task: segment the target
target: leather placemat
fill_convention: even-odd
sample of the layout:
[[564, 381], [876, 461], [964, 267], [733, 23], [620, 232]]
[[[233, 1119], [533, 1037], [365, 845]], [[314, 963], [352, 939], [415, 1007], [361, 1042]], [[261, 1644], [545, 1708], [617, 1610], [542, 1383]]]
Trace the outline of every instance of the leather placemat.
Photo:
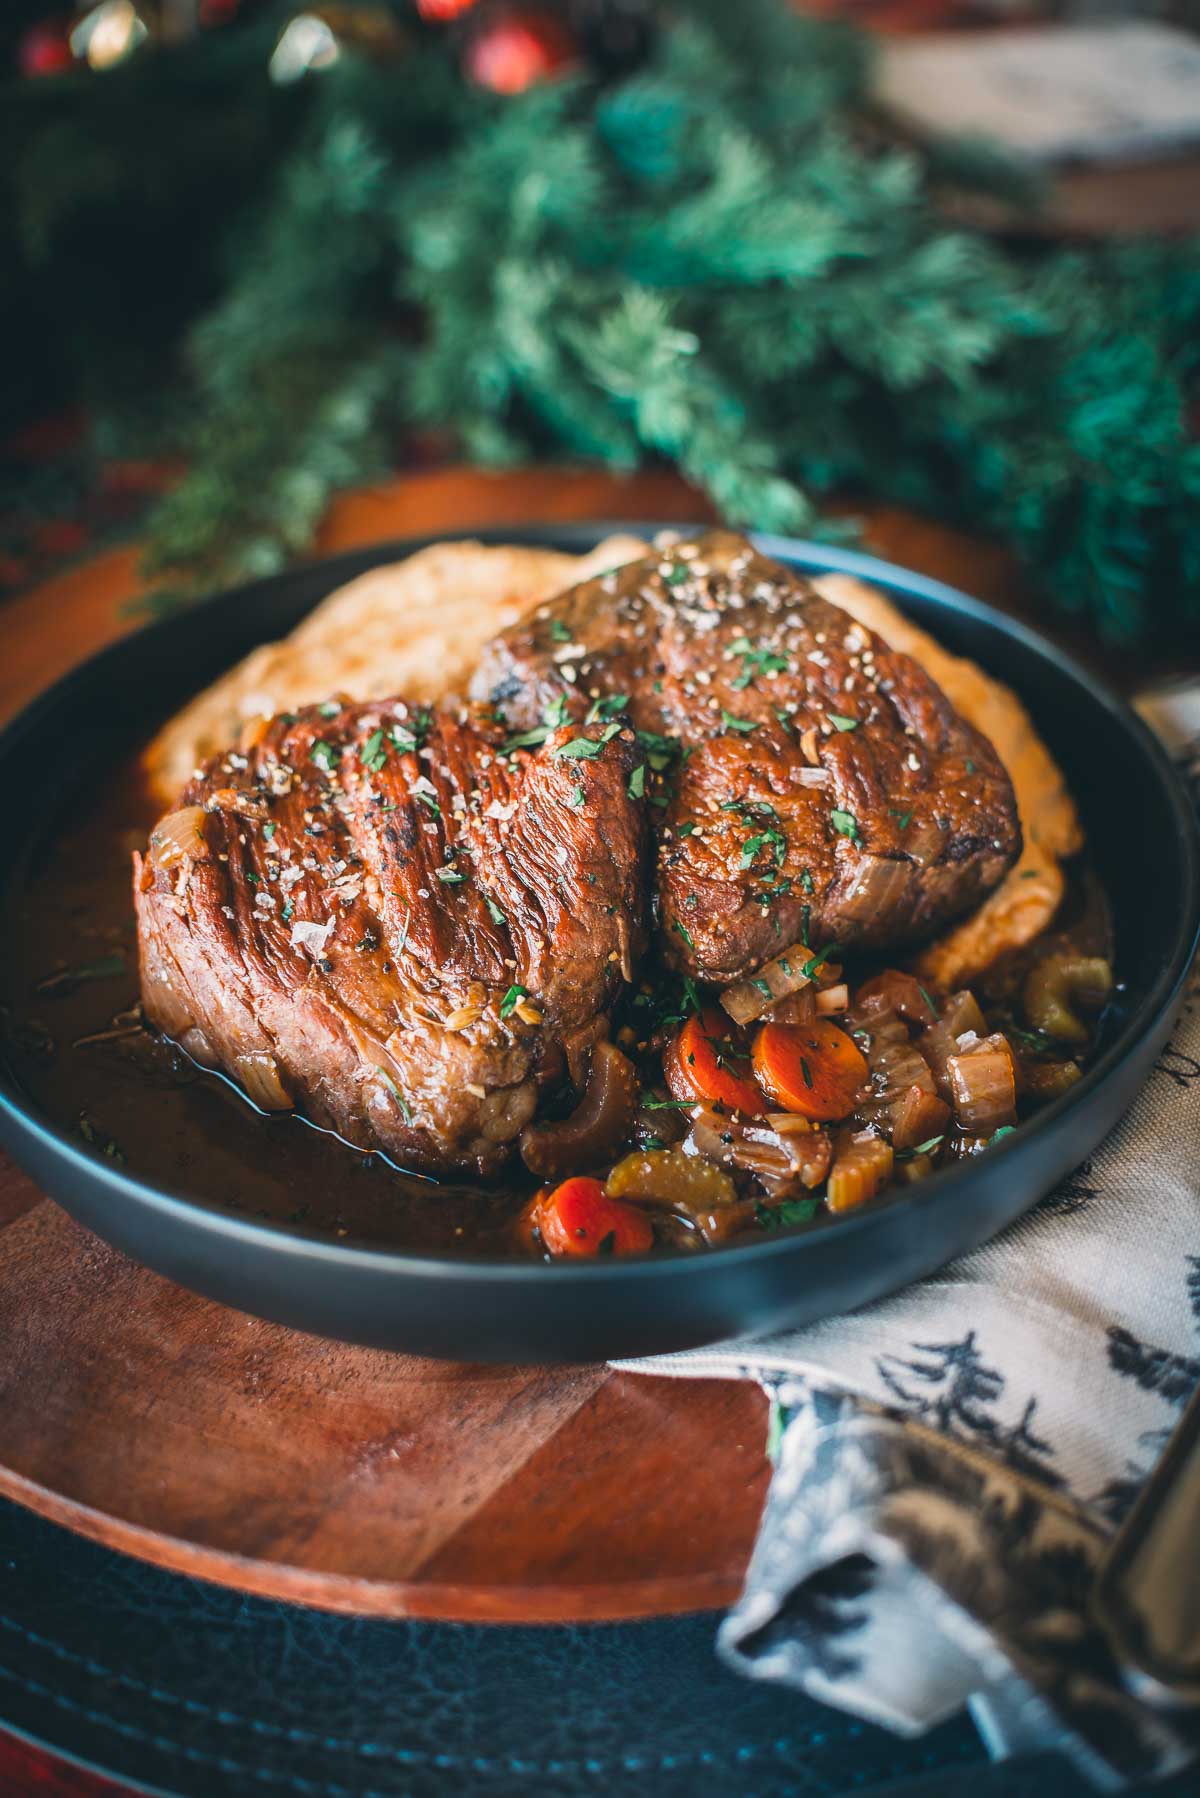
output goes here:
[[[654, 1793], [656, 1798], [828, 1798], [853, 1791], [934, 1798], [960, 1791], [1016, 1798], [1083, 1798], [1085, 1787], [1057, 1763], [988, 1770], [971, 1726], [962, 1718], [917, 1741], [903, 1741], [784, 1690], [731, 1675], [714, 1658], [712, 1613], [640, 1623], [546, 1628], [385, 1622], [334, 1615], [252, 1598], [119, 1556], [0, 1501], [0, 1722], [115, 1776], [184, 1798], [265, 1792], [312, 1798], [516, 1797], [531, 1793]], [[1183, 1798], [1184, 1784], [1156, 1788], [1161, 1798]]]

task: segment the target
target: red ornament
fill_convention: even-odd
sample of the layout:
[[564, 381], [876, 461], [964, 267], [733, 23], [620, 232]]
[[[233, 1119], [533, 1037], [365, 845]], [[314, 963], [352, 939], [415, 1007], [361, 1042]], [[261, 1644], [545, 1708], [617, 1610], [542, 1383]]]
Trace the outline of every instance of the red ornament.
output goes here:
[[17, 62], [20, 72], [27, 77], [53, 76], [71, 68], [75, 60], [69, 41], [71, 26], [69, 18], [41, 22], [30, 27], [20, 39], [17, 50]]
[[450, 22], [460, 17], [476, 4], [476, 0], [416, 0], [417, 11], [421, 18], [429, 22], [438, 23]]
[[471, 37], [465, 53], [465, 68], [469, 79], [479, 86], [501, 94], [514, 95], [566, 68], [576, 59], [575, 43], [566, 29], [554, 15], [516, 10], [503, 12]]

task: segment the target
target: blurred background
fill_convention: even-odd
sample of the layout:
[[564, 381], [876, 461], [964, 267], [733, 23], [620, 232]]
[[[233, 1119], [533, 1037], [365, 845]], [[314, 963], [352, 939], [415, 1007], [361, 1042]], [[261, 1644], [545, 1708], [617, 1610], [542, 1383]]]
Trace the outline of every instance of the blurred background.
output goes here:
[[1114, 0], [756, 0], [395, 0], [306, 7], [290, 0], [6, 0], [0, 32], [0, 596], [120, 534], [144, 537], [160, 609], [275, 568], [306, 550], [335, 491], [435, 461], [673, 466], [731, 523], [808, 534], [852, 532], [856, 503], [897, 503], [993, 539], [1017, 557], [1042, 605], [1070, 614], [1095, 641], [1183, 652], [1200, 630], [1200, 0], [1133, 5]]

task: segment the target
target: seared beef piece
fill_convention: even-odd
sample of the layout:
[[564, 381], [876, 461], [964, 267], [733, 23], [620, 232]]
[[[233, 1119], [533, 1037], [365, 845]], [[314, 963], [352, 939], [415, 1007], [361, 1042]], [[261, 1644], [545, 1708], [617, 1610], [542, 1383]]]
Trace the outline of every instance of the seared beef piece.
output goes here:
[[257, 740], [198, 773], [134, 867], [143, 990], [147, 1018], [205, 1063], [226, 1069], [269, 1109], [299, 1103], [310, 1117], [364, 1148], [382, 1148], [401, 1163], [433, 1172], [496, 1169], [533, 1113], [540, 1089], [559, 1080], [567, 1062], [579, 1072], [644, 944], [645, 807], [626, 792], [639, 753], [631, 730], [618, 725], [555, 729], [544, 744], [502, 752], [506, 733], [492, 718], [427, 714], [393, 701], [316, 709], [270, 721]]
[[[928, 935], [975, 905], [999, 881], [1020, 850], [1020, 830], [1011, 782], [988, 741], [962, 719], [922, 669], [819, 595], [809, 581], [759, 554], [739, 535], [715, 531], [582, 584], [539, 608], [488, 646], [473, 688], [523, 728], [560, 702], [579, 718], [599, 696], [627, 695], [627, 712], [640, 732], [678, 739], [685, 751], [659, 819], [658, 892], [666, 952], [686, 972], [720, 983], [742, 977], [789, 941], [889, 948]], [[665, 746], [643, 741], [654, 764]]]

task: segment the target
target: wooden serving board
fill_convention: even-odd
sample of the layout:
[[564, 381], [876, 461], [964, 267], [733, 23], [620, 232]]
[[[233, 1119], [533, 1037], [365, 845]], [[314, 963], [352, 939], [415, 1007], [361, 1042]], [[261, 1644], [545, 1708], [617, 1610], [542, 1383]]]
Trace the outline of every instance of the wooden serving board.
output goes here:
[[[482, 1368], [433, 1363], [327, 1343], [220, 1308], [134, 1265], [76, 1225], [0, 1156], [0, 1492], [105, 1543], [165, 1566], [265, 1595], [360, 1613], [440, 1619], [544, 1622], [631, 1618], [725, 1605], [737, 1594], [768, 1482], [764, 1396], [752, 1385], [648, 1379], [594, 1367], [559, 1369]], [[600, 474], [537, 471], [497, 477], [444, 469], [345, 498], [334, 510], [318, 547], [326, 552], [409, 533], [469, 534], [471, 526], [578, 518], [705, 517], [704, 502], [665, 472], [622, 482]], [[137, 550], [122, 548], [82, 565], [3, 607], [0, 720], [101, 645], [136, 627]], [[870, 535], [876, 549], [1017, 609], [1011, 566], [997, 552], [898, 513], [875, 512]]]
[[[618, 1376], [606, 1368], [518, 1369], [440, 1364], [347, 1347], [272, 1326], [203, 1300], [138, 1267], [76, 1225], [0, 1155], [0, 1492], [107, 1544], [166, 1566], [261, 1594], [366, 1614], [444, 1619], [546, 1622], [638, 1617], [723, 1605], [737, 1593], [766, 1487], [764, 1398], [754, 1387]], [[628, 483], [572, 472], [495, 477], [442, 470], [348, 497], [334, 510], [318, 547], [323, 553], [401, 535], [521, 521], [625, 516], [702, 518], [703, 505], [668, 475]], [[6, 650], [0, 668], [0, 719], [12, 714], [57, 676], [139, 622], [127, 603], [139, 590], [136, 549], [119, 549], [81, 565], [2, 608]]]

